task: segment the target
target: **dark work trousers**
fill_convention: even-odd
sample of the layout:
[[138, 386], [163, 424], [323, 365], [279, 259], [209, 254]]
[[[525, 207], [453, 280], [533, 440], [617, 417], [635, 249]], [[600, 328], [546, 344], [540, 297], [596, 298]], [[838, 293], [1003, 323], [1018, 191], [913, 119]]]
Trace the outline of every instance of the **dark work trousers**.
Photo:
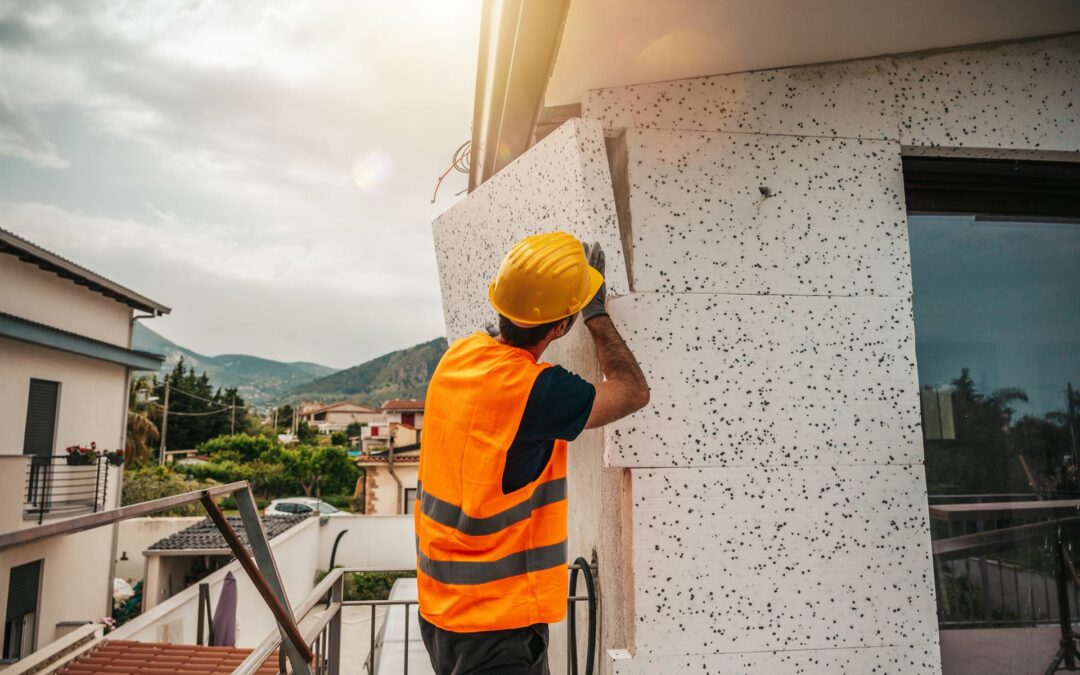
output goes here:
[[444, 630], [428, 622], [421, 615], [420, 620], [421, 633], [436, 675], [550, 675], [547, 656], [548, 642], [548, 624], [535, 624], [524, 628], [470, 633], [461, 633]]

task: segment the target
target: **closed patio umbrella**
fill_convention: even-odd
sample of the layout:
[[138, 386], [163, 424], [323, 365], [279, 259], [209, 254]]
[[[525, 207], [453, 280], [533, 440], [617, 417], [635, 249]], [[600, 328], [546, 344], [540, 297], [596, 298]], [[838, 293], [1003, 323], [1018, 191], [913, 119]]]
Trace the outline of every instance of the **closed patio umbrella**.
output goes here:
[[236, 635], [237, 593], [236, 580], [232, 572], [228, 572], [225, 577], [217, 605], [213, 617], [213, 645], [235, 647]]

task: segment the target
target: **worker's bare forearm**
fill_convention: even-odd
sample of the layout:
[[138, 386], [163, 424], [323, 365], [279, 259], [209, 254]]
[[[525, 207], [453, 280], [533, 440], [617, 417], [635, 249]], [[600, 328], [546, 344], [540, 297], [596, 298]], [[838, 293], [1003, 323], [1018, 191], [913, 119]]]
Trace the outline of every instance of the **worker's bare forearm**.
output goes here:
[[645, 406], [649, 400], [649, 388], [639, 364], [608, 316], [599, 316], [585, 323], [594, 341], [601, 370], [606, 380], [598, 385], [593, 413], [586, 424], [587, 428], [597, 427], [626, 416]]

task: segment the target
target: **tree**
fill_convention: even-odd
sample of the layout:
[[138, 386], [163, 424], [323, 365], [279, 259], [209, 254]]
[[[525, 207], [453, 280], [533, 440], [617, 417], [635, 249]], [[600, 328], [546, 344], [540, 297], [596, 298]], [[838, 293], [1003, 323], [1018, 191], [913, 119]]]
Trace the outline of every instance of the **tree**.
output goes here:
[[[169, 416], [166, 437], [166, 449], [194, 449], [209, 439], [232, 433], [235, 411], [235, 427], [241, 430], [245, 428], [246, 407], [236, 388], [214, 388], [205, 372], [199, 375], [181, 357], [174, 368], [166, 377], [170, 387]], [[164, 400], [164, 381], [157, 383], [155, 394], [158, 400], [154, 407], [154, 422], [160, 426]]]
[[276, 440], [260, 436], [254, 436], [243, 433], [238, 434], [221, 436], [208, 440], [199, 446], [199, 450], [208, 455], [215, 461], [223, 461], [228, 460], [244, 462], [251, 462], [259, 459], [266, 455], [274, 452], [279, 445]]
[[139, 392], [145, 390], [148, 394], [154, 387], [155, 381], [152, 376], [146, 376], [132, 381], [129, 393], [129, 407], [127, 421], [126, 448], [126, 461], [130, 467], [138, 467], [147, 463], [151, 455], [151, 444], [157, 442], [160, 438], [160, 431], [151, 417], [152, 413], [150, 401], [140, 400]]
[[363, 424], [359, 422], [353, 422], [348, 425], [345, 431], [346, 437], [357, 437], [362, 435]]
[[[125, 471], [121, 497], [121, 505], [125, 506], [201, 489], [213, 485], [214, 481], [203, 482], [185, 479], [164, 467], [153, 466], [129, 471]], [[205, 511], [199, 503], [194, 502], [165, 511], [157, 515], [168, 515], [183, 516], [204, 515]]]
[[286, 475], [295, 481], [307, 496], [320, 496], [323, 488], [330, 492], [337, 492], [350, 489], [355, 482], [358, 471], [343, 448], [332, 446], [317, 446], [301, 445], [293, 449], [284, 449], [281, 453], [282, 463]]
[[294, 409], [290, 404], [277, 407], [274, 415], [275, 421], [275, 432], [287, 431], [291, 431], [293, 422]]
[[310, 426], [306, 419], [298, 424], [296, 433], [297, 439], [300, 443], [307, 444], [315, 442], [318, 436], [318, 431]]

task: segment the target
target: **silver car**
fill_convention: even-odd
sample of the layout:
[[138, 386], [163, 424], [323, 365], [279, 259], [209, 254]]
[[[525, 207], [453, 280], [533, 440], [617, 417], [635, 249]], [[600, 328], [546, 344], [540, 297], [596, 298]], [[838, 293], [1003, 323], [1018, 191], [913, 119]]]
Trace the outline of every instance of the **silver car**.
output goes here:
[[273, 516], [279, 515], [310, 514], [317, 510], [320, 516], [348, 515], [327, 502], [310, 497], [292, 497], [273, 500], [264, 511], [264, 515]]

